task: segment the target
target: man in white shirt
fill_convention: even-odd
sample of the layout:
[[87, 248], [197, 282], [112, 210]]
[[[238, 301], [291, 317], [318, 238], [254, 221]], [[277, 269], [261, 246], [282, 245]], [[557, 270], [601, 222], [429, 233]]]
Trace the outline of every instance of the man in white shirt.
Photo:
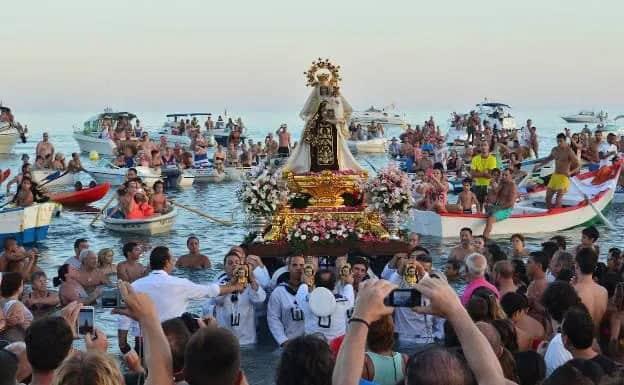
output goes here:
[[305, 264], [305, 260], [303, 256], [293, 256], [288, 259], [288, 279], [284, 282], [278, 284], [271, 293], [268, 303], [267, 310], [267, 319], [269, 328], [278, 345], [283, 346], [288, 340], [304, 334], [304, 319], [303, 312], [296, 299], [296, 294], [302, 280], [303, 268]]
[[[151, 251], [150, 258], [150, 274], [133, 282], [132, 286], [135, 291], [147, 294], [154, 302], [161, 321], [177, 317], [184, 313], [190, 300], [229, 294], [244, 289], [241, 285], [236, 283], [220, 286], [214, 282], [208, 285], [196, 284], [187, 279], [171, 276], [175, 263], [168, 248], [164, 246], [158, 246]], [[133, 327], [133, 331], [136, 331], [136, 323]]]
[[349, 283], [343, 283], [341, 293], [339, 294], [333, 294], [335, 299], [335, 304], [330, 315], [325, 316], [314, 314], [309, 301], [311, 292], [316, 288], [325, 288], [333, 293], [336, 285], [336, 274], [331, 270], [323, 270], [316, 273], [314, 277], [314, 282], [303, 282], [299, 287], [296, 296], [297, 301], [302, 307], [304, 314], [305, 334], [321, 334], [329, 341], [338, 337], [342, 336], [346, 333], [347, 317], [347, 313], [354, 305], [354, 297], [353, 286]]
[[217, 278], [215, 282], [219, 285], [226, 285], [230, 283], [240, 283], [245, 285], [242, 291], [209, 299], [203, 306], [204, 315], [211, 315], [216, 318], [218, 324], [222, 327], [230, 330], [237, 336], [240, 345], [256, 344], [256, 321], [254, 304], [263, 303], [266, 298], [266, 293], [256, 279], [254, 271], [250, 272], [253, 268], [250, 264], [246, 264], [237, 254], [227, 254], [224, 260], [224, 273]]
[[[444, 320], [438, 317], [426, 314], [416, 313], [411, 308], [395, 307], [394, 314], [395, 330], [398, 335], [399, 341], [418, 344], [429, 344], [433, 343], [437, 340], [444, 338]], [[407, 258], [398, 259], [395, 265], [386, 265], [381, 277], [404, 289], [412, 286], [405, 281], [404, 272], [407, 266], [414, 266], [421, 276], [417, 278], [419, 280], [429, 275], [432, 268], [432, 261], [428, 250], [418, 245]], [[423, 306], [428, 305], [428, 300], [422, 297]], [[439, 272], [437, 276], [442, 276]]]
[[600, 162], [600, 167], [611, 166], [613, 158], [617, 155], [618, 151], [617, 143], [617, 138], [615, 134], [609, 133], [607, 136], [607, 142], [601, 141], [598, 146], [598, 150]]
[[74, 245], [74, 251], [75, 255], [67, 259], [63, 264], [68, 264], [76, 269], [80, 269], [82, 265], [80, 258], [80, 253], [84, 250], [89, 249], [89, 244], [88, 239], [80, 238], [75, 240]]

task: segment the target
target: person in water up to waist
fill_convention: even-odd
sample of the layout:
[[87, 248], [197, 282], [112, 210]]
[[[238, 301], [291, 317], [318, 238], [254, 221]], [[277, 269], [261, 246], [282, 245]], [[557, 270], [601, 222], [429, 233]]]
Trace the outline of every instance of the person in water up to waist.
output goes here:
[[[555, 172], [551, 177], [547, 187], [546, 200], [546, 208], [560, 207], [563, 196], [568, 190], [570, 185], [569, 176], [577, 172], [580, 168], [580, 164], [579, 160], [574, 152], [567, 143], [565, 134], [559, 133], [557, 136], [557, 146], [552, 149], [550, 155], [535, 165], [534, 171], [551, 161], [555, 160]], [[552, 197], [556, 194], [555, 205], [552, 204]]]
[[474, 181], [473, 190], [479, 202], [479, 211], [482, 211], [484, 202], [488, 192], [488, 187], [490, 186], [491, 176], [491, 171], [497, 167], [496, 159], [489, 151], [489, 145], [487, 141], [482, 141], [480, 144], [481, 153], [472, 158], [470, 168], [472, 177]]

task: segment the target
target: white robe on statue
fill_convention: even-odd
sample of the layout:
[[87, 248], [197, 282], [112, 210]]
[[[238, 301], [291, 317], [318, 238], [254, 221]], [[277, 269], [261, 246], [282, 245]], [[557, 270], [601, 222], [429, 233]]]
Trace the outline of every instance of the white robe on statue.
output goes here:
[[[320, 96], [320, 86], [316, 85], [307, 100], [300, 114], [305, 123], [305, 127], [308, 127], [310, 120], [314, 119], [322, 101], [327, 101], [326, 110], [333, 110], [335, 118], [327, 121], [335, 125], [337, 130], [337, 149], [338, 169], [342, 170], [365, 171], [355, 159], [349, 149], [347, 141], [349, 134], [347, 123], [352, 113], [352, 108], [342, 95], [336, 96]], [[290, 156], [285, 166], [284, 170], [296, 173], [305, 173], [310, 171], [311, 167], [311, 161], [310, 144], [304, 140], [306, 129], [304, 128], [304, 133], [293, 152]]]

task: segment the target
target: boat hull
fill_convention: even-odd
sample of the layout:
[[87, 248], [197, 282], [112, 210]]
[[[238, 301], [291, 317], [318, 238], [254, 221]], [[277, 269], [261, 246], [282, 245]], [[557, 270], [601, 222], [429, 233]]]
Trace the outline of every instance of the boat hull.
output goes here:
[[219, 183], [224, 182], [228, 179], [225, 173], [217, 173], [214, 169], [210, 168], [198, 168], [196, 169], [190, 169], [189, 172], [194, 174], [196, 183]]
[[[549, 210], [530, 207], [516, 206], [512, 216], [505, 220], [495, 223], [491, 235], [507, 235], [517, 233], [527, 234], [555, 232], [575, 227], [590, 221], [597, 215], [593, 208], [583, 201], [579, 206]], [[408, 225], [409, 229], [422, 235], [427, 235], [445, 238], [457, 238], [461, 229], [465, 227], [471, 228], [475, 234], [482, 233], [486, 223], [486, 216], [481, 214], [441, 214], [431, 211], [411, 210]], [[594, 206], [601, 211], [605, 209], [613, 199], [615, 190], [610, 188], [592, 199]]]
[[62, 187], [73, 186], [75, 182], [75, 177], [73, 173], [66, 173], [63, 171], [60, 172], [60, 176], [48, 182], [47, 178], [52, 176], [59, 171], [45, 170], [33, 170], [32, 173], [33, 180], [40, 185], [46, 183], [42, 188], [48, 189], [58, 187]]
[[[127, 170], [126, 168], [117, 168], [117, 169], [105, 167], [93, 167], [91, 168], [87, 168], [87, 172], [99, 183], [108, 183], [113, 186], [118, 186], [124, 183]], [[147, 167], [136, 167], [138, 176], [142, 179], [142, 181], [150, 185], [156, 181], [161, 179], [161, 173], [153, 171], [153, 170]]]
[[565, 116], [561, 118], [566, 122], [569, 123], [575, 123], [588, 124], [597, 123], [600, 121], [597, 117], [589, 116]]
[[381, 154], [386, 152], [386, 147], [387, 141], [383, 138], [378, 138], [374, 139], [360, 141], [355, 141], [349, 140], [348, 145], [351, 152], [355, 154], [362, 153]]
[[36, 204], [23, 208], [11, 208], [0, 212], [0, 244], [8, 237], [15, 237], [20, 244], [28, 244], [40, 242], [46, 239], [53, 215], [57, 206], [55, 203], [44, 203], [40, 204]]
[[99, 155], [104, 156], [114, 156], [116, 152], [116, 145], [112, 140], [108, 139], [103, 139], [77, 132], [74, 132], [73, 137], [78, 144], [81, 152], [86, 153], [90, 153], [95, 150]]
[[191, 143], [191, 139], [185, 135], [173, 135], [169, 133], [165, 133], [159, 132], [161, 133], [150, 133], [149, 136], [152, 141], [158, 142], [163, 135], [166, 139], [168, 144], [173, 145], [178, 144], [184, 147], [189, 147]]
[[177, 209], [173, 208], [170, 212], [166, 214], [138, 220], [115, 219], [107, 217], [103, 217], [102, 221], [105, 228], [114, 232], [149, 236], [166, 233], [170, 232], [175, 222], [175, 219], [177, 215]]
[[104, 183], [92, 188], [88, 188], [78, 191], [61, 192], [50, 195], [50, 199], [55, 202], [68, 206], [73, 206], [82, 205], [98, 201], [104, 197], [111, 187], [111, 183]]
[[20, 136], [16, 129], [10, 129], [9, 130], [0, 132], [0, 154], [10, 154], [12, 151]]

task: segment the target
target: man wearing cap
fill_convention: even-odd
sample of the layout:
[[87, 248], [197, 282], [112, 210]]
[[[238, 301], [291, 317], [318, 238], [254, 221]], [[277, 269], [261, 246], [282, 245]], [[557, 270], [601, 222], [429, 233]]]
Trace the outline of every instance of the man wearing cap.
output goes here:
[[290, 154], [291, 142], [291, 138], [290, 134], [287, 130], [287, 124], [282, 124], [277, 132], [279, 142], [279, 146], [277, 152], [281, 157], [286, 157]]

